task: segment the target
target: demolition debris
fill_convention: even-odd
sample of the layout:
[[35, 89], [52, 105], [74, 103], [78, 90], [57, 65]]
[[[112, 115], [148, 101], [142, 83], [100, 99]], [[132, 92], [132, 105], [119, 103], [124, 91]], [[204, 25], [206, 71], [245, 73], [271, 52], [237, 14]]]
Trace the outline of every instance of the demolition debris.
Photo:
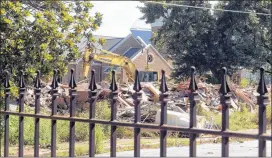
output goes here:
[[[178, 84], [170, 84], [169, 99], [167, 106], [168, 111], [167, 114], [167, 124], [175, 126], [189, 127], [189, 111], [190, 107], [189, 96], [189, 81], [185, 82], [182, 82]], [[158, 85], [149, 83], [142, 83], [141, 110], [141, 122], [148, 123], [160, 123], [160, 106]], [[236, 111], [240, 111], [242, 104], [246, 105], [250, 112], [255, 112], [257, 103], [256, 96], [258, 95], [255, 91], [256, 87], [241, 88], [237, 85], [231, 83], [230, 86], [232, 96], [231, 99], [231, 104], [230, 113]], [[204, 82], [199, 82], [197, 91], [199, 99], [198, 105], [205, 111], [216, 111], [220, 113], [222, 109], [222, 105], [220, 104], [219, 85], [208, 84]], [[134, 107], [132, 95], [134, 93], [132, 84], [130, 85], [119, 85], [118, 101], [119, 105], [117, 114], [118, 120], [122, 121], [133, 122], [134, 118]], [[66, 85], [59, 84], [58, 90], [59, 96], [57, 100], [58, 108], [58, 112], [61, 114], [69, 113], [69, 87]], [[78, 111], [85, 111], [89, 109], [88, 98], [88, 83], [80, 83], [77, 87], [77, 107]], [[51, 87], [48, 85], [43, 85], [41, 90], [40, 105], [43, 107], [51, 108]], [[110, 83], [102, 82], [97, 84], [98, 90], [97, 97], [97, 101], [104, 99], [109, 100], [111, 91], [108, 88]], [[35, 97], [33, 88], [28, 88], [25, 98], [25, 105], [34, 106], [34, 101]], [[197, 116], [197, 119], [199, 128], [206, 128], [207, 122], [203, 116]], [[271, 94], [271, 91], [271, 84], [268, 88]], [[271, 95], [269, 93], [269, 98], [271, 101]]]

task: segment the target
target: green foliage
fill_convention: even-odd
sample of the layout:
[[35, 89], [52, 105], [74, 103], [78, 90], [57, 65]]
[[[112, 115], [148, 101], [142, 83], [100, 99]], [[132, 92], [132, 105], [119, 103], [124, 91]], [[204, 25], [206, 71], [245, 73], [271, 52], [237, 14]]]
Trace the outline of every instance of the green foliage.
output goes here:
[[[258, 127], [258, 111], [257, 109], [254, 113], [250, 113], [245, 104], [239, 104], [242, 110], [233, 112], [230, 116], [229, 125], [230, 123], [230, 130], [239, 131], [237, 130], [252, 129], [257, 129]], [[197, 114], [203, 116], [205, 116], [208, 121], [213, 121], [214, 124], [219, 128], [221, 128], [222, 120], [222, 116], [220, 113], [212, 111], [205, 111], [201, 106], [197, 106]], [[271, 125], [271, 106], [267, 106], [266, 111], [266, 115], [267, 127], [270, 127]]]
[[[92, 10], [93, 6], [90, 2], [84, 1], [5, 1], [1, 1], [0, 20], [1, 41], [0, 60], [0, 68], [9, 70], [12, 74], [12, 79], [16, 84], [18, 81], [18, 71], [23, 70], [26, 72], [27, 82], [32, 83], [37, 69], [41, 70], [43, 77], [47, 78], [52, 76], [52, 70], [58, 67], [62, 76], [67, 72], [67, 63], [81, 56], [76, 43], [79, 43], [81, 38], [86, 37], [91, 42], [95, 42], [92, 32], [97, 30], [101, 26], [102, 20], [102, 14], [98, 12], [93, 15], [89, 14]], [[103, 43], [104, 39], [99, 39], [98, 42]], [[0, 79], [3, 80], [3, 74], [1, 73]]]
[[206, 82], [208, 83], [215, 84], [219, 84], [220, 82], [220, 80], [219, 80], [215, 77], [211, 75], [205, 75], [206, 79], [207, 78]]
[[95, 144], [95, 153], [96, 153], [98, 154], [103, 152], [104, 150], [104, 146], [103, 142], [105, 135], [104, 137], [103, 128], [100, 126], [102, 125], [96, 125], [95, 130], [95, 139], [96, 137]]
[[230, 129], [235, 131], [239, 130], [248, 129], [257, 129], [258, 125], [258, 117], [256, 118], [254, 113], [250, 113], [244, 104], [243, 104], [240, 112], [234, 112], [230, 117]]
[[[211, 11], [207, 9], [197, 9], [189, 7], [181, 7], [149, 3], [145, 3], [144, 7], [140, 7], [140, 11], [144, 14], [142, 18], [148, 23], [152, 23], [159, 18], [163, 19], [163, 24], [156, 34], [153, 41], [157, 48], [163, 48], [159, 50], [166, 53], [172, 57], [175, 69], [172, 77], [181, 78], [190, 76], [190, 66], [196, 66], [198, 73], [202, 74], [211, 71], [216, 78], [220, 81], [220, 71], [223, 66], [227, 67], [230, 74], [242, 67], [252, 69], [256, 69], [267, 64], [271, 49], [271, 16], [257, 15], [254, 12], [271, 14], [271, 1], [243, 1], [231, 0], [227, 1], [220, 1], [214, 6], [215, 8], [232, 10], [251, 11], [251, 14], [245, 14], [233, 12]], [[202, 7], [211, 7], [210, 1], [159, 1], [161, 2]], [[162, 50], [167, 50], [166, 52]]]
[[249, 84], [249, 80], [245, 78], [242, 78], [240, 84], [241, 87], [244, 88], [248, 86]]
[[[95, 115], [96, 119], [109, 120], [110, 120], [111, 114], [110, 103], [106, 100], [99, 102], [96, 103], [96, 111]], [[108, 125], [101, 125], [101, 126], [103, 130], [103, 132], [105, 136], [106, 137], [110, 135], [110, 126]]]
[[[40, 121], [40, 143], [41, 147], [48, 147], [46, 146], [50, 145], [50, 141], [51, 131], [50, 133], [51, 128], [51, 124], [50, 120], [46, 120], [42, 119]], [[34, 143], [34, 119], [29, 117], [25, 117], [24, 120], [24, 139], [25, 145], [33, 145]], [[9, 140], [11, 145], [15, 145], [18, 144], [19, 132], [19, 117], [17, 116], [12, 115], [8, 118], [10, 118], [10, 131]], [[28, 113], [33, 112], [33, 110], [29, 109], [26, 105], [25, 110], [25, 112]]]
[[[51, 141], [51, 120], [41, 119], [40, 122], [40, 143], [41, 147], [46, 147], [50, 146]], [[34, 145], [34, 119], [29, 117], [25, 117], [24, 120], [24, 139], [25, 145]], [[58, 121], [57, 122], [57, 143], [69, 142], [69, 126], [70, 122], [68, 121], [60, 120]], [[18, 144], [19, 130], [19, 117], [17, 116], [11, 115], [10, 118], [10, 131], [9, 140], [11, 145], [16, 145]], [[75, 138], [77, 142], [86, 141], [88, 141], [89, 137], [89, 124], [87, 123], [83, 123], [77, 122], [75, 125], [76, 129]], [[105, 138], [105, 134], [108, 134], [103, 131], [107, 131], [103, 125], [96, 125], [95, 130], [96, 153], [100, 153], [104, 151], [103, 141]], [[28, 106], [25, 106], [25, 112], [28, 113], [32, 113], [35, 111], [31, 110]], [[100, 118], [105, 116], [102, 110], [107, 111], [106, 108], [101, 108], [102, 112], [97, 116]], [[83, 113], [79, 115], [81, 116], [85, 116], [89, 113]], [[78, 148], [79, 156], [82, 151]], [[100, 104], [103, 105], [108, 105], [106, 104]]]
[[126, 138], [124, 139], [129, 138], [133, 138], [134, 134], [133, 131], [133, 129], [126, 127], [119, 126], [121, 127], [117, 127], [117, 138], [123, 139]]

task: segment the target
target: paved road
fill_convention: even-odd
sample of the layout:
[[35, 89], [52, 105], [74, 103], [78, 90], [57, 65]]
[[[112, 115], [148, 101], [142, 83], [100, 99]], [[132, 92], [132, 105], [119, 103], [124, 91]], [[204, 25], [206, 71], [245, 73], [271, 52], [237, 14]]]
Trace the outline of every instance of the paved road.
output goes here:
[[[258, 157], [258, 141], [246, 141], [242, 143], [236, 142], [234, 142], [230, 143], [230, 152], [229, 156], [232, 157]], [[202, 157], [221, 157], [221, 143], [217, 143], [219, 144], [201, 144], [197, 146], [197, 156]], [[189, 155], [189, 149], [188, 145], [183, 147], [171, 147], [167, 148], [167, 157], [188, 157]], [[159, 157], [159, 149], [142, 149], [141, 152], [141, 157]], [[121, 152], [117, 153], [117, 157], [123, 157], [121, 156], [129, 157], [133, 157], [133, 151], [124, 151], [126, 152]], [[267, 141], [267, 157], [271, 157], [271, 141]], [[97, 157], [108, 157], [111, 155], [108, 153], [104, 154], [101, 154], [95, 156]]]

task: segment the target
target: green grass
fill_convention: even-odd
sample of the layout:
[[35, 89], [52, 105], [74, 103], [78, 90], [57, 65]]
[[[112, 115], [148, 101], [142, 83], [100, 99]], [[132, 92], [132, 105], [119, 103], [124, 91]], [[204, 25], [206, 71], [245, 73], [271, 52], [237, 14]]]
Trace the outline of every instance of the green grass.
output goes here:
[[[230, 115], [229, 125], [229, 129], [235, 131], [249, 129], [257, 129], [258, 127], [258, 110], [254, 110], [256, 111], [254, 113], [250, 113], [245, 104], [240, 104], [241, 108], [241, 111], [236, 111], [231, 114]], [[197, 111], [198, 115], [205, 116], [208, 121], [210, 121], [213, 119], [218, 128], [221, 128], [222, 120], [222, 114], [216, 111], [205, 111], [200, 105], [198, 106], [197, 107]], [[267, 127], [270, 128], [271, 126], [271, 106], [267, 106], [266, 111], [266, 117]]]
[[[40, 119], [40, 148], [48, 148], [51, 143], [51, 120], [45, 119]], [[34, 123], [34, 118], [28, 117], [24, 117], [24, 145], [34, 145], [34, 132], [35, 128]], [[10, 115], [10, 125], [9, 142], [12, 147], [18, 145], [19, 129], [19, 117], [14, 115]], [[59, 120], [57, 123], [57, 144], [69, 141], [69, 127], [70, 123], [69, 121]], [[77, 142], [83, 141], [87, 141], [89, 138], [89, 123], [84, 123], [76, 122], [75, 127], [75, 138]], [[100, 125], [96, 125], [95, 131], [96, 143], [96, 153], [100, 153], [103, 149], [103, 145], [102, 145], [105, 135], [109, 135], [109, 130], [106, 126]], [[110, 110], [108, 106], [108, 103], [104, 101], [97, 104], [97, 115], [96, 117], [100, 119], [104, 118], [109, 119]], [[33, 113], [33, 111], [27, 106], [25, 106], [25, 113]], [[88, 112], [80, 114], [84, 117], [88, 117]]]

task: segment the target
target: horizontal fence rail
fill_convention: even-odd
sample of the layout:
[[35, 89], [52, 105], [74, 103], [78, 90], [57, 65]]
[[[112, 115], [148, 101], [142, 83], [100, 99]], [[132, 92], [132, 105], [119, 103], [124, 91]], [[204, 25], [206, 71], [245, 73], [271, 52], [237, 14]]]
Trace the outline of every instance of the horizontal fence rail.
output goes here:
[[77, 92], [76, 88], [77, 86], [74, 77], [74, 70], [71, 68], [71, 76], [69, 85], [70, 107], [70, 116], [68, 117], [57, 115], [57, 104], [56, 100], [58, 96], [58, 71], [54, 69], [54, 74], [51, 86], [52, 103], [52, 111], [51, 116], [40, 114], [40, 98], [41, 88], [40, 71], [37, 71], [34, 87], [35, 87], [35, 114], [25, 113], [24, 110], [24, 97], [26, 88], [24, 78], [24, 72], [20, 71], [19, 92], [19, 112], [11, 112], [9, 108], [10, 100], [10, 86], [9, 81], [10, 75], [8, 71], [5, 72], [6, 76], [4, 85], [5, 89], [5, 109], [0, 111], [4, 118], [4, 157], [9, 157], [9, 116], [14, 115], [19, 117], [19, 142], [18, 157], [24, 157], [24, 117], [30, 117], [34, 118], [35, 125], [34, 136], [34, 157], [39, 157], [39, 151], [40, 119], [51, 119], [51, 157], [56, 157], [56, 130], [57, 120], [65, 120], [70, 122], [69, 157], [75, 157], [75, 130], [76, 122], [84, 122], [89, 124], [89, 157], [95, 157], [95, 125], [100, 124], [111, 125], [110, 144], [110, 157], [116, 157], [117, 138], [116, 131], [119, 126], [134, 128], [134, 157], [140, 157], [140, 139], [141, 129], [155, 129], [160, 131], [160, 157], [167, 157], [167, 132], [172, 131], [185, 132], [190, 134], [189, 155], [191, 157], [196, 157], [197, 148], [196, 144], [197, 134], [208, 134], [222, 136], [221, 157], [229, 157], [229, 137], [236, 137], [256, 139], [259, 141], [259, 146], [258, 157], [266, 157], [266, 141], [271, 141], [271, 134], [266, 134], [266, 109], [268, 102], [267, 90], [264, 79], [264, 69], [260, 68], [260, 79], [257, 91], [259, 95], [257, 99], [259, 107], [259, 126], [258, 134], [246, 133], [231, 131], [229, 129], [229, 125], [230, 89], [227, 82], [227, 69], [222, 67], [222, 75], [221, 86], [219, 91], [220, 95], [220, 102], [222, 106], [222, 130], [204, 129], [200, 129], [196, 127], [196, 108], [198, 100], [197, 85], [195, 78], [196, 71], [195, 67], [191, 67], [191, 78], [189, 86], [190, 93], [189, 97], [190, 101], [190, 121], [189, 128], [186, 128], [178, 126], [171, 126], [167, 125], [167, 110], [168, 94], [169, 96], [164, 70], [162, 70], [161, 82], [160, 86], [161, 118], [160, 124], [152, 124], [140, 123], [140, 118], [141, 87], [137, 70], [136, 69], [135, 82], [133, 88], [134, 92], [133, 97], [135, 112], [133, 123], [123, 122], [116, 121], [117, 109], [117, 103], [118, 89], [115, 78], [115, 71], [112, 71], [112, 80], [109, 88], [111, 91], [111, 116], [110, 120], [95, 119], [95, 111], [97, 92], [97, 87], [95, 81], [95, 73], [92, 69], [90, 79], [88, 100], [90, 108], [89, 114], [89, 118], [81, 118], [75, 117]]

